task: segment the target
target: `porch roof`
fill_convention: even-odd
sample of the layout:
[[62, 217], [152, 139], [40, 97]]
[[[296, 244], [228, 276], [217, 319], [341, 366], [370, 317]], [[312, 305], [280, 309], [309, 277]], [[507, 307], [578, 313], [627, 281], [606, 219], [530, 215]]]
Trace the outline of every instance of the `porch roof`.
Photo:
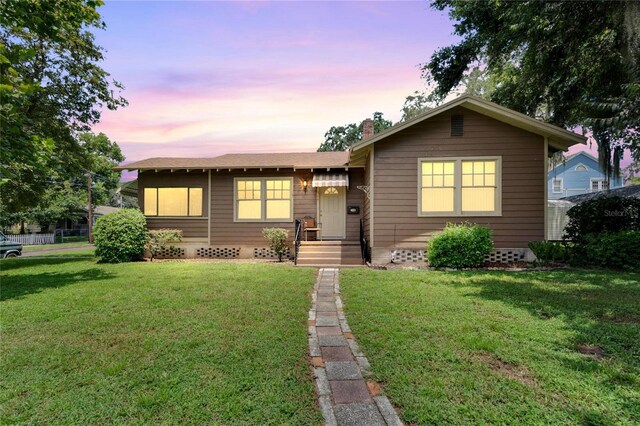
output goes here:
[[228, 154], [217, 157], [207, 158], [184, 158], [168, 157], [150, 158], [122, 165], [115, 169], [119, 170], [145, 170], [188, 169], [192, 170], [203, 169], [282, 168], [312, 169], [317, 168], [341, 168], [348, 167], [349, 152], [307, 152], [305, 153], [268, 153], [246, 154]]

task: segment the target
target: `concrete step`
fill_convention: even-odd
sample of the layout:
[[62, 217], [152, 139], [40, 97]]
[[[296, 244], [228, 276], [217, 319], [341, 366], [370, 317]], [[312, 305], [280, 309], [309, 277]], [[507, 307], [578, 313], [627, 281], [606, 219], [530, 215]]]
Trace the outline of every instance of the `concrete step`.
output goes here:
[[320, 241], [300, 241], [301, 246], [359, 246], [360, 245], [359, 241], [334, 240], [324, 240]]
[[306, 252], [300, 251], [298, 254], [299, 257], [306, 257], [329, 258], [347, 258], [345, 257], [361, 258], [361, 255], [359, 251], [355, 252], [342, 252], [324, 251], [320, 251]]
[[356, 265], [361, 265], [362, 263], [361, 258], [328, 258], [306, 257], [299, 257], [297, 263], [299, 265]]

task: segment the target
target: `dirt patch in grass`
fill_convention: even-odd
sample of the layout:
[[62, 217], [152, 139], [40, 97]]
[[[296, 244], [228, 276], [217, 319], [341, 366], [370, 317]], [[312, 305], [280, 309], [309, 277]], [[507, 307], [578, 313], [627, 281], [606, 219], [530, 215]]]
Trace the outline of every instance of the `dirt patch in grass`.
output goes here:
[[482, 352], [477, 354], [477, 358], [489, 367], [493, 371], [498, 374], [517, 381], [527, 386], [532, 387], [535, 385], [535, 379], [524, 366], [519, 366], [502, 361], [494, 355], [488, 352]]
[[602, 321], [612, 322], [618, 324], [640, 324], [640, 317], [636, 317], [628, 315], [618, 315], [610, 316], [606, 315], [608, 316], [603, 316], [599, 319]]
[[599, 361], [603, 359], [605, 355], [604, 350], [598, 346], [595, 345], [579, 344], [576, 348], [578, 352], [584, 355], [592, 358]]

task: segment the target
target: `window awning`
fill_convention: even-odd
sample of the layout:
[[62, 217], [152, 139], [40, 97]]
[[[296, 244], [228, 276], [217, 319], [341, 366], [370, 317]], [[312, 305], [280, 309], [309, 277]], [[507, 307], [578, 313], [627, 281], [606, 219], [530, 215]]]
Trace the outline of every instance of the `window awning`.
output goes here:
[[314, 174], [312, 182], [312, 187], [348, 187], [349, 183], [348, 174], [344, 173], [337, 174]]

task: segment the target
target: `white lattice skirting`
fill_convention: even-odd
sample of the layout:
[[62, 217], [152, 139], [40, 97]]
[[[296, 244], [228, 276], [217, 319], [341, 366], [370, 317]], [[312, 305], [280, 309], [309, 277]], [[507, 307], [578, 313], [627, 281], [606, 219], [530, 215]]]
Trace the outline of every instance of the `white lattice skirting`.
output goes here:
[[209, 258], [237, 258], [240, 254], [240, 247], [201, 247], [196, 249], [196, 257]]
[[[254, 258], [276, 258], [278, 257], [277, 253], [270, 248], [261, 247], [259, 248], [253, 248]], [[291, 253], [289, 248], [287, 248], [283, 256], [283, 258], [289, 258], [291, 257]]]
[[[500, 263], [509, 263], [521, 261], [525, 261], [527, 250], [525, 249], [494, 249], [489, 255], [485, 257], [485, 261]], [[396, 249], [391, 251], [391, 263], [413, 263], [425, 261], [425, 250], [411, 249]]]

